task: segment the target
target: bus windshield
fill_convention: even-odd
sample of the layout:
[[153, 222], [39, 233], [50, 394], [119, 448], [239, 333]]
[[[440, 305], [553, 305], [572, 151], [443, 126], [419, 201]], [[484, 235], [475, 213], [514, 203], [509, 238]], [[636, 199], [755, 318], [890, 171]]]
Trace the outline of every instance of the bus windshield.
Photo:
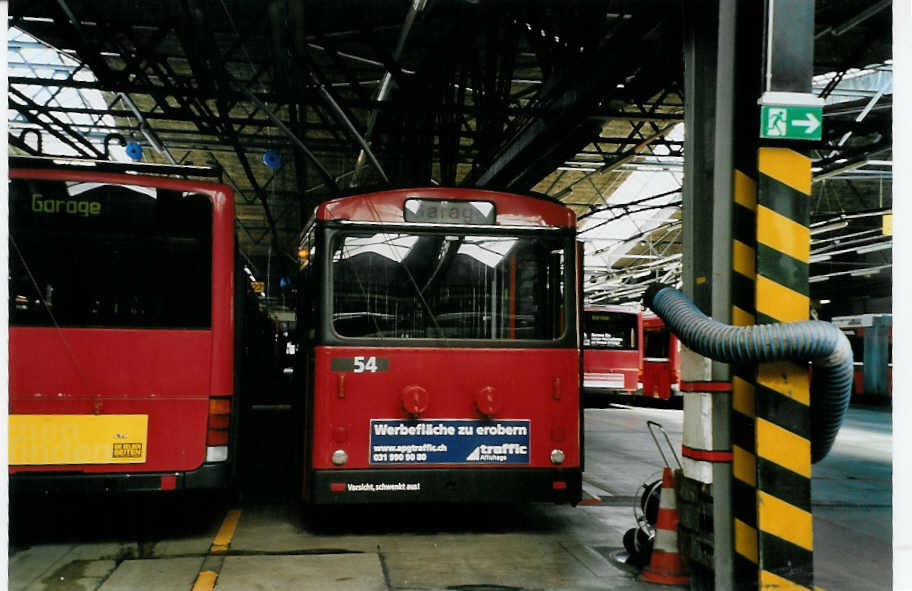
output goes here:
[[40, 180], [15, 180], [10, 183], [10, 325], [80, 327], [149, 328], [205, 328], [211, 326], [211, 265], [212, 207], [208, 196], [136, 186]]
[[637, 314], [633, 312], [585, 311], [583, 317], [583, 346], [592, 349], [630, 350], [637, 349]]
[[564, 334], [566, 319], [565, 267], [569, 244], [568, 238], [535, 234], [523, 236], [392, 232], [367, 231], [335, 234], [331, 244], [332, 310], [333, 329], [344, 338], [439, 338], [505, 340], [556, 340]]

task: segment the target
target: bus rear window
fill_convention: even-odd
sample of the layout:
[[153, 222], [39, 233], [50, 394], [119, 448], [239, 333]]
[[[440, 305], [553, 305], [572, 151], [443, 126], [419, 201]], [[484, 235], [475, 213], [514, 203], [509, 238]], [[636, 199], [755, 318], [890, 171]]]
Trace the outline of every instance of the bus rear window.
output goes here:
[[10, 181], [10, 325], [81, 327], [147, 328], [202, 328], [210, 326], [212, 208], [208, 196], [134, 186], [56, 181], [18, 180]]
[[583, 317], [583, 347], [594, 349], [632, 350], [637, 348], [637, 314], [632, 312], [585, 311]]
[[555, 340], [565, 333], [565, 254], [568, 242], [566, 238], [547, 236], [504, 236], [365, 232], [339, 235], [333, 239], [331, 257], [333, 329], [342, 337], [397, 339], [432, 338], [518, 340]]

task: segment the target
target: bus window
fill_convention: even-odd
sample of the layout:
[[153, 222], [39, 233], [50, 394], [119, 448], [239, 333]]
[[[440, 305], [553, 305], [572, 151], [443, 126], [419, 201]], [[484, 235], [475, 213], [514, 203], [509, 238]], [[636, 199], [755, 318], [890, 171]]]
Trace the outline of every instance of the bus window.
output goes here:
[[16, 180], [10, 183], [10, 325], [40, 326], [144, 328], [205, 328], [210, 326], [212, 208], [208, 196], [143, 187], [56, 181]]
[[864, 359], [864, 339], [863, 335], [849, 334], [847, 336], [852, 349], [854, 361], [858, 363], [862, 363]]
[[644, 331], [644, 358], [667, 359], [669, 356], [669, 350], [670, 334], [668, 329], [662, 330], [650, 330]]
[[539, 236], [534, 237], [393, 233], [348, 233], [335, 236], [332, 253], [333, 328], [341, 337], [400, 338], [513, 339], [554, 340], [564, 335], [564, 239]]

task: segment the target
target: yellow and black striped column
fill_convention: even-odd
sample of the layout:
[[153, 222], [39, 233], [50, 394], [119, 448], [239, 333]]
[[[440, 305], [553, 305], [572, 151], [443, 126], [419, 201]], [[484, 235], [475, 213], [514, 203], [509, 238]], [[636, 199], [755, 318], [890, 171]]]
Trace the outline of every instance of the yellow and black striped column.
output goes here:
[[[755, 424], [755, 393], [754, 382], [755, 366], [732, 366], [732, 397], [731, 434], [733, 458], [732, 472], [733, 476], [732, 489], [734, 556], [733, 565], [737, 589], [755, 589], [757, 584], [757, 536]], [[734, 192], [732, 250], [732, 324], [742, 326], [755, 324], [756, 233], [757, 182], [743, 171], [736, 169], [734, 173]]]
[[[810, 489], [811, 467], [808, 369], [806, 364], [780, 362], [758, 365], [754, 391], [756, 418], [754, 425], [756, 476], [756, 557], [759, 589], [813, 589], [813, 536]], [[809, 307], [808, 275], [809, 259], [808, 199], [811, 191], [811, 164], [809, 159], [788, 148], [759, 148], [758, 157], [755, 310], [758, 324], [807, 320]], [[744, 478], [748, 477], [745, 463]]]

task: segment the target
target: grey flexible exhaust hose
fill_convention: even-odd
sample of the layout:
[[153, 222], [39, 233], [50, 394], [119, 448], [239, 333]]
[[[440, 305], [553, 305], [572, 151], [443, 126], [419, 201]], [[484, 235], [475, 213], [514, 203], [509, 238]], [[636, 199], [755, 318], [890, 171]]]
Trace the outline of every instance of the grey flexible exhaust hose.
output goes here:
[[654, 284], [648, 288], [644, 296], [645, 304], [656, 313], [688, 348], [710, 359], [733, 364], [749, 364], [787, 360], [813, 362], [810, 414], [811, 420], [811, 459], [815, 464], [827, 455], [835, 439], [848, 407], [853, 383], [853, 359], [850, 345], [845, 335], [831, 323], [820, 321], [802, 321], [750, 326], [732, 326], [720, 323], [706, 316], [678, 290], [661, 284]]

